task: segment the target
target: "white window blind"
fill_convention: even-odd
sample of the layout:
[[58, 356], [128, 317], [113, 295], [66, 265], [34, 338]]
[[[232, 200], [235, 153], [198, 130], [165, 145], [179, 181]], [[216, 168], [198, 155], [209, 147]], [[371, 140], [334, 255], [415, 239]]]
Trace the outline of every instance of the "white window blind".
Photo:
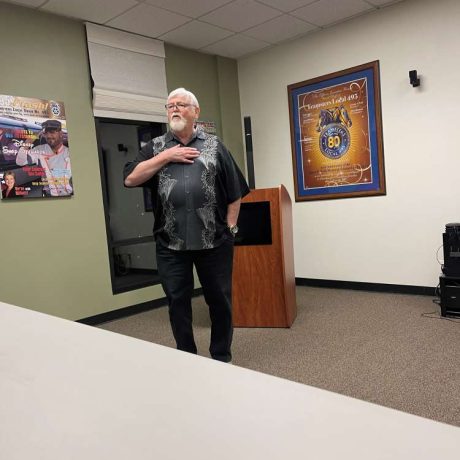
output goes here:
[[86, 23], [89, 56], [92, 76], [94, 82], [93, 95], [93, 110], [95, 116], [125, 119], [161, 122], [167, 122], [164, 107], [167, 96], [166, 78], [164, 60], [164, 42], [90, 23]]

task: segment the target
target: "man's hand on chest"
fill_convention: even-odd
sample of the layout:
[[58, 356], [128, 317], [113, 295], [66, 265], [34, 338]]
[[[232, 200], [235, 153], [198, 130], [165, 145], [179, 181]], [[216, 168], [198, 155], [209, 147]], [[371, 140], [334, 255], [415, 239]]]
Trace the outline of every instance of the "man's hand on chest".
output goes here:
[[193, 163], [195, 158], [197, 158], [200, 154], [199, 150], [195, 148], [182, 146], [179, 144], [174, 145], [174, 146], [164, 150], [160, 155], [163, 155], [169, 162], [178, 163]]

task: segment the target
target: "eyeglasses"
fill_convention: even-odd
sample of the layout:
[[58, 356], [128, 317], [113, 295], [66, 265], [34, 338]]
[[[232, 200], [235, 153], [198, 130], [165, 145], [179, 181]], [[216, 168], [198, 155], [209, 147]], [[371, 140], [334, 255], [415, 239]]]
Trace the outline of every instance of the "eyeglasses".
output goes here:
[[179, 102], [180, 103], [170, 103], [165, 105], [165, 108], [169, 111], [174, 109], [177, 108], [180, 110], [182, 110], [188, 107], [193, 106], [195, 105], [193, 104], [191, 104]]

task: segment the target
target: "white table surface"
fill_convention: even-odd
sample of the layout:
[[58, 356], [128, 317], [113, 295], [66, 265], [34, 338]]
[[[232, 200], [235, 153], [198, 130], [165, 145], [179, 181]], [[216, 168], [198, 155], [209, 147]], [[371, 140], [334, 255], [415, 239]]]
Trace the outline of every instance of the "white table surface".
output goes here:
[[109, 460], [249, 459], [348, 459], [435, 460], [460, 458], [460, 428], [443, 424], [300, 384], [248, 370], [77, 323], [5, 304], [0, 302], [0, 458], [6, 460]]

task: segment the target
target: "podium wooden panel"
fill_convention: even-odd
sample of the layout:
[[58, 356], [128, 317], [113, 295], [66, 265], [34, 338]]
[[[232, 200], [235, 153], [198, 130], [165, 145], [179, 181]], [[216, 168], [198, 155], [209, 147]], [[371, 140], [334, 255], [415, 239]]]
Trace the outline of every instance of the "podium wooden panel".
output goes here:
[[235, 246], [233, 278], [233, 323], [235, 327], [290, 327], [295, 319], [297, 311], [296, 305], [294, 263], [292, 219], [292, 206], [290, 196], [282, 184], [279, 188], [259, 189], [253, 190], [242, 201], [242, 203], [269, 201], [270, 205], [270, 217], [272, 233], [272, 245], [262, 245]]

